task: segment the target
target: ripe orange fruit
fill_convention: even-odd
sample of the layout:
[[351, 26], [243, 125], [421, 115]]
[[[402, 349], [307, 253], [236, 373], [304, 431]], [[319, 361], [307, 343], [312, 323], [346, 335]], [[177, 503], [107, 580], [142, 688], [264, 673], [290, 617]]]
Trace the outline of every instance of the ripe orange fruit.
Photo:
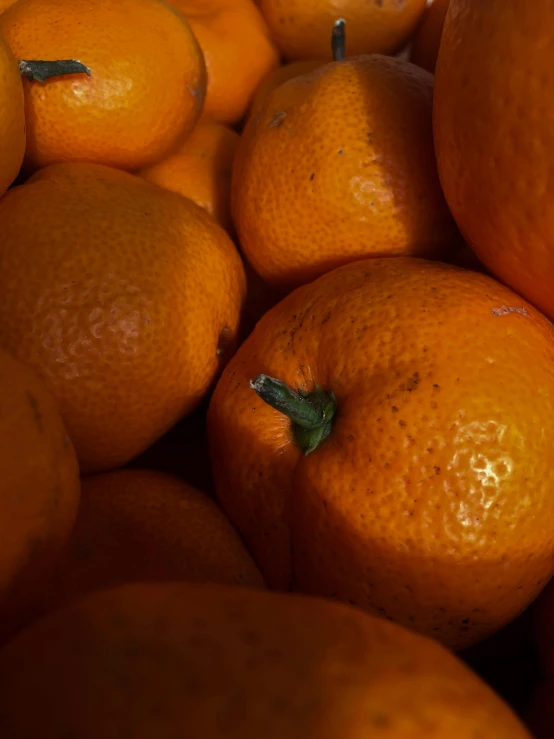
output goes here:
[[256, 87], [265, 74], [279, 64], [279, 54], [271, 39], [269, 31], [259, 10], [251, 0], [170, 0], [188, 20], [203, 51], [208, 73], [208, 85], [202, 120], [231, 124], [238, 122], [245, 114]]
[[45, 376], [58, 398], [84, 473], [119, 467], [138, 454], [199, 403], [231, 349], [237, 333], [246, 285], [241, 259], [227, 234], [205, 211], [190, 201], [125, 172], [95, 164], [70, 163], [53, 165], [36, 173], [25, 185], [10, 190], [0, 202], [0, 343]]
[[468, 739], [479, 736], [501, 739], [532, 739], [508, 706], [464, 664], [437, 643], [350, 607], [317, 599], [214, 585], [168, 583], [129, 585], [93, 594], [43, 618], [13, 640], [0, 654], [0, 712], [4, 739], [29, 737], [87, 739], [112, 735], [137, 739], [195, 736], [207, 739], [304, 739], [308, 737], [361, 739], [381, 735], [396, 739]]
[[445, 19], [450, 0], [432, 0], [426, 9], [412, 41], [410, 58], [412, 62], [434, 74]]
[[153, 163], [165, 155], [192, 130], [201, 112], [206, 86], [206, 72], [202, 53], [186, 20], [163, 0], [46, 0], [19, 0], [0, 16], [0, 28], [17, 59], [79, 59], [91, 69], [91, 76], [71, 75], [40, 85], [24, 81], [27, 133], [26, 167], [35, 169], [54, 162], [73, 160], [98, 162], [126, 169], [135, 169]]
[[48, 609], [88, 592], [134, 581], [159, 581], [178, 580], [264, 587], [261, 575], [234, 529], [218, 505], [206, 495], [174, 476], [151, 470], [127, 469], [83, 478], [79, 513], [67, 553], [62, 559], [41, 606]]
[[349, 54], [354, 55], [373, 53], [392, 54], [403, 47], [411, 36], [426, 6], [426, 0], [379, 0], [375, 3], [362, 0], [342, 0], [338, 3], [333, 0], [258, 0], [258, 5], [262, 12], [278, 47], [287, 60], [312, 59], [330, 60], [332, 56], [329, 35], [334, 22], [340, 17], [346, 21]]
[[62, 422], [56, 402], [43, 383], [32, 371], [5, 352], [0, 352], [0, 631], [2, 637], [12, 627], [12, 623], [37, 595], [45, 577], [49, 575], [69, 537], [77, 514], [79, 491], [79, 473], [74, 449]]
[[0, 148], [2, 152], [0, 159], [0, 198], [16, 178], [22, 165], [25, 149], [25, 119], [23, 90], [21, 78], [17, 62], [4, 39], [0, 36], [0, 98], [2, 102], [0, 109]]
[[[471, 645], [509, 622], [536, 597], [554, 571], [554, 472], [549, 458], [554, 439], [554, 327], [528, 303], [489, 277], [445, 264], [401, 257], [364, 260], [338, 269], [290, 294], [263, 317], [226, 367], [210, 401], [208, 425], [215, 485], [219, 500], [244, 539], [270, 587], [335, 597], [389, 618], [457, 649]], [[258, 397], [250, 382], [266, 397], [274, 391], [278, 407], [287, 393], [262, 373], [301, 393], [313, 393], [310, 402], [297, 399], [294, 422]]]
[[433, 78], [429, 73], [403, 60], [374, 55], [326, 64], [313, 72], [288, 81], [269, 94], [258, 115], [248, 120], [234, 162], [231, 198], [232, 213], [243, 252], [256, 271], [269, 283], [288, 290], [344, 263], [368, 256], [445, 256], [456, 237], [456, 229], [445, 202], [437, 175], [432, 134]]
[[161, 161], [137, 173], [145, 179], [189, 198], [206, 210], [228, 230], [232, 227], [230, 211], [230, 189], [232, 165], [239, 138], [238, 134], [226, 126], [216, 123], [207, 123], [198, 125], [190, 136], [177, 150]]
[[324, 63], [320, 60], [301, 60], [284, 64], [274, 69], [265, 76], [257, 87], [248, 112], [249, 116], [255, 116], [262, 107], [267, 95], [272, 91], [288, 80], [313, 71], [318, 68]]
[[437, 66], [434, 117], [435, 140], [440, 175], [446, 197], [463, 234], [480, 259], [494, 275], [524, 296], [550, 317], [554, 319], [554, 291], [551, 284], [554, 271], [554, 219], [551, 204], [554, 193], [554, 180], [550, 177], [554, 161], [554, 130], [550, 124], [551, 97], [549, 92], [554, 85], [554, 68], [551, 62], [550, 46], [551, 30], [545, 19], [550, 17], [551, 5], [545, 0], [523, 4], [515, 0], [493, 0], [483, 3], [466, 0], [452, 0], [447, 14]]

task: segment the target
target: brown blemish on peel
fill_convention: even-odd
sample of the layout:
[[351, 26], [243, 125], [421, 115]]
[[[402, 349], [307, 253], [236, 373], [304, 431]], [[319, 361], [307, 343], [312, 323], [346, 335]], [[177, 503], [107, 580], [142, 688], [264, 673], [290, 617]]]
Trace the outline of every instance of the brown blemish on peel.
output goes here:
[[491, 311], [493, 315], [497, 316], [501, 316], [508, 315], [511, 313], [517, 313], [523, 316], [528, 316], [528, 313], [525, 308], [519, 307], [512, 307], [502, 306], [497, 308], [493, 308]]
[[286, 111], [279, 111], [274, 114], [272, 119], [268, 125], [269, 128], [276, 128], [280, 126], [287, 115]]

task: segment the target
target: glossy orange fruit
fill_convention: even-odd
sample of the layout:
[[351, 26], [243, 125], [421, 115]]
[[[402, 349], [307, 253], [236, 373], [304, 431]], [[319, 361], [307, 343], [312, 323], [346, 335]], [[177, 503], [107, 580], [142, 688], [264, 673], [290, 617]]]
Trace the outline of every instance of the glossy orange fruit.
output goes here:
[[300, 61], [291, 62], [284, 64], [274, 69], [265, 76], [257, 87], [248, 112], [249, 116], [255, 116], [262, 107], [267, 95], [272, 91], [288, 80], [313, 71], [323, 65], [322, 60], [298, 60]]
[[[217, 497], [245, 540], [270, 587], [330, 596], [359, 605], [459, 649], [478, 641], [510, 621], [537, 596], [554, 571], [554, 471], [549, 459], [554, 437], [554, 327], [527, 302], [489, 277], [441, 263], [403, 257], [364, 260], [335, 270], [286, 297], [263, 317], [227, 366], [210, 401], [208, 428]], [[278, 379], [294, 392], [312, 393], [310, 401], [296, 398], [294, 423], [280, 410], [290, 410], [286, 390], [259, 375]], [[279, 411], [257, 396], [251, 382], [267, 400], [273, 391]]]
[[452, 248], [457, 232], [444, 199], [437, 175], [432, 134], [433, 76], [407, 61], [376, 55], [329, 63], [311, 73], [287, 81], [268, 95], [258, 115], [249, 119], [241, 138], [234, 163], [231, 200], [234, 221], [243, 252], [256, 271], [269, 283], [288, 290], [344, 263], [368, 256], [443, 256]]
[[199, 403], [235, 342], [245, 291], [245, 277], [240, 257], [226, 232], [203, 210], [190, 201], [131, 174], [97, 164], [69, 163], [42, 169], [23, 186], [10, 190], [0, 202], [0, 343], [45, 376], [60, 401], [63, 416], [85, 473], [118, 467], [141, 452]]
[[245, 114], [256, 87], [265, 74], [279, 64], [279, 55], [262, 15], [252, 0], [171, 0], [172, 4], [180, 10], [190, 23], [204, 54], [208, 73], [208, 87], [203, 113], [203, 120], [230, 124], [238, 122]]
[[71, 75], [39, 85], [24, 80], [27, 133], [26, 166], [32, 170], [56, 162], [74, 160], [98, 162], [126, 169], [135, 169], [153, 163], [165, 155], [192, 130], [201, 112], [206, 88], [206, 72], [202, 53], [186, 20], [163, 0], [48, 0], [18, 0], [0, 16], [0, 28], [17, 59], [79, 59], [91, 69], [91, 75]]
[[333, 24], [339, 17], [345, 19], [347, 26], [347, 42], [350, 56], [371, 53], [394, 53], [404, 46], [414, 31], [426, 5], [426, 0], [379, 0], [373, 3], [362, 0], [342, 0], [338, 3], [334, 0], [258, 0], [258, 4], [277, 44], [286, 60], [313, 59], [331, 60], [332, 56], [329, 36]]
[[4, 739], [28, 737], [87, 739], [110, 736], [138, 739], [194, 736], [206, 739], [307, 739], [366, 738], [381, 735], [396, 739], [472, 739], [480, 736], [498, 739], [532, 739], [508, 706], [456, 657], [435, 642], [353, 608], [323, 600], [214, 585], [168, 584], [134, 584], [95, 593], [47, 616], [22, 633], [0, 653], [0, 712]]
[[545, 19], [550, 17], [551, 5], [547, 0], [525, 3], [509, 0], [478, 2], [471, 0], [451, 0], [437, 65], [434, 118], [435, 140], [440, 175], [446, 197], [463, 234], [478, 256], [493, 274], [529, 300], [550, 317], [554, 319], [554, 213], [551, 207], [554, 189], [551, 173], [554, 162], [554, 129], [550, 124], [551, 96], [549, 92], [554, 85], [554, 72], [550, 52], [551, 28]]
[[17, 61], [11, 52], [7, 44], [0, 34], [0, 98], [2, 102], [0, 109], [0, 198], [17, 176], [22, 165], [25, 149], [25, 117], [23, 87]]
[[152, 470], [126, 469], [83, 478], [79, 513], [68, 550], [59, 564], [55, 575], [41, 604], [42, 609], [47, 609], [89, 592], [133, 581], [163, 581], [178, 580], [264, 587], [263, 579], [237, 534], [221, 509], [211, 498], [174, 476]]
[[415, 34], [412, 40], [411, 53], [410, 58], [412, 62], [434, 74], [444, 23], [450, 0], [432, 0], [425, 11]]
[[189, 198], [206, 210], [228, 229], [232, 226], [230, 211], [230, 189], [232, 164], [240, 136], [235, 131], [224, 125], [215, 123], [201, 123], [178, 149], [166, 158], [155, 164], [137, 173], [145, 179]]
[[76, 518], [79, 498], [79, 473], [74, 449], [62, 422], [56, 402], [44, 384], [32, 371], [5, 352], [0, 353], [0, 640], [16, 623], [22, 611], [36, 598], [44, 580], [51, 572], [67, 542]]

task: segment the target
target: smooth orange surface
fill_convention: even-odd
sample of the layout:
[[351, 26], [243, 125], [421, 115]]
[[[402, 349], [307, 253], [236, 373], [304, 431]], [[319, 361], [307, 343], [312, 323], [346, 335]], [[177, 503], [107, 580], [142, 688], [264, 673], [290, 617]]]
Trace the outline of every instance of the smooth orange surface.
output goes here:
[[256, 87], [265, 74], [279, 64], [279, 54], [271, 39], [269, 30], [259, 10], [251, 0], [171, 0], [172, 4], [180, 10], [189, 22], [203, 51], [208, 73], [208, 85], [202, 120], [231, 124], [238, 122], [245, 114]]
[[5, 10], [16, 2], [16, 0], [0, 0], [0, 13], [4, 12]]
[[173, 7], [161, 0], [46, 0], [19, 0], [0, 16], [0, 29], [18, 59], [77, 59], [91, 68], [91, 75], [69, 75], [40, 84], [24, 80], [27, 134], [26, 167], [34, 169], [56, 162], [76, 160], [97, 162], [126, 169], [134, 169], [153, 163], [166, 154], [192, 130], [201, 113], [206, 87], [206, 71], [202, 53], [188, 24]]
[[[244, 538], [269, 586], [325, 595], [348, 601], [458, 648], [480, 640], [511, 620], [536, 597], [554, 571], [554, 470], [552, 466], [554, 395], [554, 327], [523, 299], [485, 275], [434, 262], [400, 257], [365, 260], [339, 269], [295, 291], [264, 316], [225, 369], [211, 399], [208, 422], [215, 486], [220, 502]], [[315, 451], [304, 457], [294, 442], [289, 420], [258, 397], [248, 383], [262, 372], [283, 381], [293, 389], [312, 390], [316, 384], [336, 395], [338, 409], [332, 435]]]
[[0, 109], [0, 198], [17, 176], [22, 165], [25, 149], [25, 121], [23, 88], [17, 62], [3, 38], [0, 35], [0, 98], [2, 102]]
[[286, 63], [274, 69], [265, 76], [257, 87], [248, 112], [249, 116], [255, 116], [262, 107], [267, 95], [276, 88], [288, 80], [313, 71], [318, 68], [324, 63], [320, 60], [301, 60], [299, 61]]
[[286, 289], [302, 284], [341, 264], [368, 256], [414, 255], [431, 257], [447, 254], [457, 237], [457, 230], [446, 205], [437, 174], [432, 134], [433, 75], [405, 61], [378, 55], [327, 64], [308, 74], [287, 81], [268, 95], [258, 114], [248, 119], [234, 161], [231, 197], [232, 214], [243, 252], [256, 271], [270, 284]]
[[434, 73], [443, 30], [444, 23], [450, 0], [433, 0], [431, 4], [427, 7], [415, 34], [412, 40], [411, 53], [410, 59], [414, 63], [433, 73]]
[[514, 0], [489, 0], [482, 2], [451, 0], [436, 70], [434, 129], [439, 172], [446, 197], [463, 234], [481, 260], [495, 275], [554, 319], [554, 179], [551, 175], [554, 164], [554, 129], [551, 123], [553, 99], [550, 93], [554, 86], [554, 68], [551, 55], [551, 3], [547, 0], [525, 3]]
[[0, 712], [4, 739], [40, 736], [44, 739], [150, 738], [201, 737], [205, 739], [320, 739], [386, 737], [393, 739], [468, 739], [480, 736], [501, 739], [530, 739], [530, 735], [505, 703], [457, 658], [435, 642], [343, 605], [310, 598], [219, 586], [175, 583], [129, 585], [92, 595], [41, 620], [9, 644], [0, 655]]
[[178, 478], [161, 472], [141, 469], [126, 469], [83, 478], [79, 513], [67, 552], [58, 565], [56, 574], [42, 602], [42, 608], [50, 608], [91, 591], [135, 581], [166, 581], [175, 580], [264, 587], [263, 579], [237, 534], [219, 506], [209, 497]]
[[204, 208], [226, 228], [230, 229], [232, 225], [230, 210], [230, 193], [232, 164], [240, 136], [233, 130], [221, 124], [213, 123], [200, 123], [182, 145], [168, 157], [146, 169], [141, 170], [137, 173], [145, 179], [189, 198], [198, 205]]
[[0, 640], [27, 606], [36, 598], [45, 578], [49, 576], [68, 539], [76, 517], [79, 498], [79, 473], [74, 449], [62, 422], [56, 402], [42, 381], [28, 368], [4, 352], [0, 353]]
[[266, 20], [275, 41], [286, 59], [291, 61], [314, 58], [331, 61], [331, 32], [336, 19], [343, 18], [346, 22], [346, 50], [349, 57], [361, 54], [376, 53], [390, 54], [399, 51], [410, 38], [426, 6], [426, 0], [379, 0], [375, 1], [359, 0], [258, 0], [258, 4]]
[[120, 466], [138, 454], [199, 403], [228, 354], [236, 337], [245, 291], [245, 278], [241, 260], [228, 235], [205, 211], [188, 200], [127, 173], [96, 164], [72, 163], [51, 166], [37, 173], [24, 186], [10, 190], [0, 202], [0, 343], [45, 376], [60, 401], [62, 413], [85, 473]]

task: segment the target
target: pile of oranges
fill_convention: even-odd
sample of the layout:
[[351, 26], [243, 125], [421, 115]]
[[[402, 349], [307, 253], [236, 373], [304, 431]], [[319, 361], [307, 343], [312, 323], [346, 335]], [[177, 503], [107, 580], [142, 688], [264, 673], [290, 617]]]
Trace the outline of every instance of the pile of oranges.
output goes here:
[[554, 580], [554, 346], [553, 126], [554, 41], [548, 0], [374, 0], [0, 0], [0, 738], [5, 739], [527, 739], [554, 738]]

